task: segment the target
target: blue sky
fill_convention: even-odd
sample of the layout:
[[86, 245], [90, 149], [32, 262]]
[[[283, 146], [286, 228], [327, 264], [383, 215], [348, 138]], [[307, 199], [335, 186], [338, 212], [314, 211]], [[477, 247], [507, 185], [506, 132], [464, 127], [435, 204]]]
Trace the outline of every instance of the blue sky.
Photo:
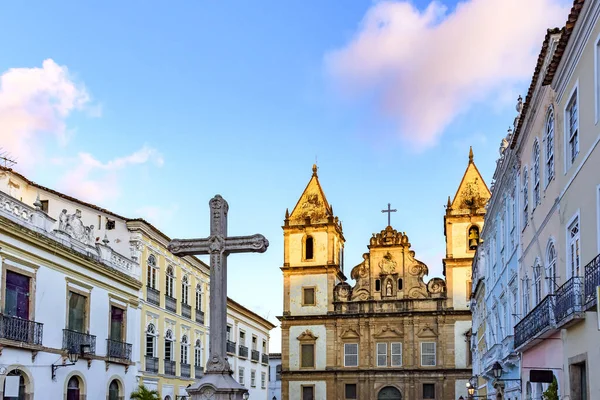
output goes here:
[[[282, 230], [285, 210], [294, 206], [311, 175], [311, 165], [318, 159], [319, 174], [326, 196], [344, 225], [347, 271], [360, 262], [371, 234], [385, 228], [387, 218], [380, 212], [389, 202], [399, 211], [392, 216], [392, 226], [408, 234], [417, 256], [428, 264], [432, 275], [440, 275], [444, 251], [443, 216], [447, 195], [454, 195], [467, 164], [469, 145], [474, 147], [476, 163], [489, 185], [500, 141], [515, 116], [516, 95], [525, 93], [546, 28], [565, 23], [568, 1], [533, 0], [526, 6], [519, 0], [470, 0], [456, 8], [454, 3], [350, 1], [175, 2], [141, 1], [113, 1], [3, 2], [0, 6], [0, 116], [0, 146], [20, 159], [16, 168], [34, 181], [81, 197], [126, 216], [147, 218], [172, 238], [208, 235], [208, 200], [218, 192], [230, 203], [230, 234], [264, 233], [272, 244], [265, 255], [232, 255], [229, 264], [229, 296], [275, 322], [282, 309]], [[492, 9], [499, 29], [485, 27]], [[279, 339], [274, 336], [272, 350], [278, 350]], [[17, 82], [9, 92], [8, 82]]]

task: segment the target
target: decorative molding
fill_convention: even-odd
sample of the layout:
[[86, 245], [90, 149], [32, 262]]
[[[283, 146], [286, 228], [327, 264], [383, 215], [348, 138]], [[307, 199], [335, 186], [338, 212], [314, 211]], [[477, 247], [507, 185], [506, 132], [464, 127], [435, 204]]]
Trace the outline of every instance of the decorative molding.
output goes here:
[[297, 338], [298, 341], [315, 341], [319, 338], [313, 334], [311, 330], [307, 329], [307, 330], [301, 333]]

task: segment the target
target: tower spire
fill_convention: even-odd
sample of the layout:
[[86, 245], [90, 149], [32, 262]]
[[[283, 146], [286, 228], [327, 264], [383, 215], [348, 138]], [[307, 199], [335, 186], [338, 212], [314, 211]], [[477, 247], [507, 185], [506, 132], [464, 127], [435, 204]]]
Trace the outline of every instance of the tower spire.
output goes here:
[[469, 155], [469, 163], [473, 163], [473, 153], [472, 146], [470, 146]]

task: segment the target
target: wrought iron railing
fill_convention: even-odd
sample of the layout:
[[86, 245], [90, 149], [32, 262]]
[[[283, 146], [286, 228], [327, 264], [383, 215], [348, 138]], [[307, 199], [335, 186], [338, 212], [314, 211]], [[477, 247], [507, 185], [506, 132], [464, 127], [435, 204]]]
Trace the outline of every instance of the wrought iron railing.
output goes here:
[[584, 302], [587, 309], [596, 305], [596, 287], [600, 285], [600, 253], [592, 261], [586, 265], [585, 270], [585, 297]]
[[0, 338], [12, 340], [35, 345], [42, 345], [43, 329], [43, 324], [37, 322], [10, 316], [0, 314]]
[[251, 353], [251, 360], [257, 362], [259, 361], [260, 356], [260, 352], [257, 350], [252, 350]]
[[159, 364], [159, 360], [157, 357], [147, 356], [145, 357], [146, 361], [145, 368], [146, 372], [157, 373], [158, 373]]
[[130, 360], [132, 351], [132, 345], [128, 343], [120, 341], [113, 340], [111, 339], [107, 339], [107, 355], [109, 358], [113, 358], [125, 360]]
[[195, 365], [194, 367], [195, 377], [196, 379], [202, 376], [204, 372], [202, 366], [200, 365]]
[[63, 344], [62, 348], [79, 354], [83, 348], [89, 346], [86, 350], [87, 354], [95, 355], [96, 351], [96, 336], [83, 333], [67, 329], [63, 329]]
[[247, 347], [243, 345], [239, 345], [239, 350], [238, 355], [241, 357], [243, 357], [247, 358], [248, 356], [248, 347]]
[[176, 299], [168, 295], [165, 295], [165, 308], [170, 311], [175, 312], [177, 311], [177, 308], [176, 303], [177, 305]]
[[160, 306], [160, 291], [153, 288], [149, 286], [146, 287], [147, 294], [146, 301], [150, 303], [155, 305]]
[[183, 317], [192, 319], [191, 318], [191, 306], [182, 302], [181, 305], [181, 313]]
[[195, 312], [195, 319], [197, 323], [204, 324], [204, 312], [198, 309], [196, 309]]
[[553, 310], [554, 306], [554, 295], [548, 295], [530, 312], [515, 326], [514, 343], [515, 348], [518, 348], [533, 338], [547, 328], [551, 327], [554, 323], [554, 314]]
[[166, 375], [170, 375], [175, 376], [176, 370], [175, 372], [176, 366], [176, 365], [175, 361], [165, 359], [164, 362], [164, 374]]
[[180, 375], [181, 377], [190, 378], [191, 376], [191, 371], [190, 364], [180, 364]]
[[236, 352], [236, 343], [231, 341], [227, 340], [226, 347], [227, 352], [230, 353], [235, 354]]
[[269, 358], [268, 354], [264, 353], [263, 353], [261, 357], [261, 361], [263, 365], [264, 363], [266, 366], [269, 362]]
[[582, 312], [582, 306], [584, 294], [584, 283], [582, 277], [572, 277], [556, 290], [555, 295], [555, 320], [559, 326], [561, 321], [573, 314]]

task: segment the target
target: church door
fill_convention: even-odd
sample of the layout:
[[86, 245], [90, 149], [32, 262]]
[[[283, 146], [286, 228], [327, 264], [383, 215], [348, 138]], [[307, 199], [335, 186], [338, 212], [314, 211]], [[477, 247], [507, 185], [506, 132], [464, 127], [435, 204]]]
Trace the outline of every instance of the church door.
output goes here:
[[377, 400], [402, 400], [402, 397], [400, 391], [394, 387], [388, 386], [386, 387], [385, 387], [379, 392]]

